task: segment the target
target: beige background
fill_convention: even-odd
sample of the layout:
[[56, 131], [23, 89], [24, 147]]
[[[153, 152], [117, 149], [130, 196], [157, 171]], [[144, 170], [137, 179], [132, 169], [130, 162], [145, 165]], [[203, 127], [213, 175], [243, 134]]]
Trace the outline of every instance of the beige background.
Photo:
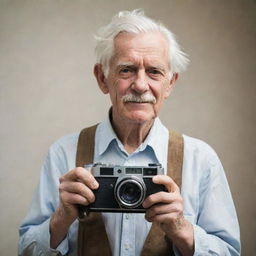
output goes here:
[[255, 239], [256, 227], [255, 201], [256, 185], [255, 169], [256, 165], [255, 111], [256, 101], [255, 76], [256, 52], [256, 1], [242, 1], [204, 0], [177, 1], [132, 0], [126, 1], [97, 0], [91, 1], [87, 0], [14, 0], [6, 1], [0, 0], [0, 114], [1, 122], [0, 137], [1, 144], [0, 198], [1, 202], [0, 219], [0, 255], [8, 256], [17, 255], [18, 227], [26, 213], [39, 177], [40, 167], [50, 144], [65, 134], [77, 131], [86, 126], [105, 118], [109, 105], [109, 99], [100, 93], [92, 73], [94, 58], [93, 50], [94, 46], [93, 35], [97, 28], [109, 21], [110, 17], [119, 10], [142, 7], [150, 17], [160, 19], [174, 31], [185, 50], [190, 55], [191, 63], [187, 72], [180, 75], [180, 79], [173, 94], [164, 107], [161, 117], [165, 124], [184, 133], [207, 141], [218, 153], [226, 170], [240, 221], [243, 250], [243, 255], [247, 256], [255, 255], [256, 247]]

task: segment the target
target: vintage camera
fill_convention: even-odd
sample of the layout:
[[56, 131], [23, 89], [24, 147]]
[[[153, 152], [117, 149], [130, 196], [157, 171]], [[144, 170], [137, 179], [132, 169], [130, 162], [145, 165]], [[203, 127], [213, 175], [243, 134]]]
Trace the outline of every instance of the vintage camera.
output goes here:
[[93, 165], [92, 169], [92, 173], [99, 184], [99, 189], [94, 190], [95, 198], [95, 202], [86, 207], [81, 206], [80, 210], [88, 212], [88, 211], [99, 212], [132, 212], [134, 213], [145, 212], [146, 209], [141, 206], [146, 197], [154, 193], [165, 191], [165, 186], [153, 183], [152, 180], [153, 176], [160, 174], [164, 174], [164, 170], [160, 164], [150, 164], [147, 166], [125, 166], [109, 165], [98, 163]]

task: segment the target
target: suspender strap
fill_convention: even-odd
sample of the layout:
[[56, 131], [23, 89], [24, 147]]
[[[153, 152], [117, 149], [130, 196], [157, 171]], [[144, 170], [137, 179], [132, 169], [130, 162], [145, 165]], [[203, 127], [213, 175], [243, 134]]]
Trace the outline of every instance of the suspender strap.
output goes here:
[[78, 252], [78, 256], [111, 256], [111, 250], [110, 245], [107, 234], [105, 228], [104, 222], [102, 216], [102, 214], [97, 212], [92, 212], [81, 221], [82, 220], [79, 221], [78, 240], [78, 246], [77, 250]]
[[[91, 212], [89, 215], [79, 220], [78, 241], [78, 256], [99, 256], [97, 255], [112, 256], [109, 242], [101, 213]], [[176, 132], [171, 130], [169, 134], [168, 152], [167, 159], [167, 173], [175, 182], [181, 188], [183, 155], [184, 144], [182, 135]], [[172, 242], [168, 239], [163, 231], [157, 224], [153, 223], [145, 242], [140, 256], [159, 256], [174, 255], [172, 248]], [[76, 163], [77, 168], [93, 162], [95, 135], [97, 125], [93, 126], [82, 130], [79, 136], [77, 148]]]
[[78, 140], [77, 148], [76, 161], [76, 167], [84, 167], [84, 165], [93, 163], [94, 152], [95, 144], [95, 134], [98, 123], [96, 125], [83, 129], [80, 133]]
[[183, 136], [177, 132], [170, 129], [169, 134], [168, 150], [167, 163], [167, 175], [171, 177], [179, 187], [181, 189], [182, 177], [183, 155], [184, 151], [184, 143]]
[[[102, 255], [111, 256], [111, 251], [107, 235], [101, 213], [96, 213], [94, 212], [83, 218], [79, 218], [78, 241], [78, 256], [82, 256], [86, 255], [90, 256], [94, 256]], [[97, 125], [95, 125], [90, 127], [83, 129], [80, 134], [78, 139], [76, 161], [76, 167], [84, 167], [84, 165], [93, 163], [95, 143], [95, 134]]]
[[[167, 163], [167, 175], [171, 177], [181, 189], [183, 159], [184, 143], [182, 135], [170, 129], [169, 134], [168, 148]], [[141, 254], [141, 256], [164, 256], [168, 255], [170, 256], [174, 256], [173, 248], [172, 247], [172, 243], [167, 237], [160, 227], [155, 223], [153, 223], [148, 235], [145, 241]]]

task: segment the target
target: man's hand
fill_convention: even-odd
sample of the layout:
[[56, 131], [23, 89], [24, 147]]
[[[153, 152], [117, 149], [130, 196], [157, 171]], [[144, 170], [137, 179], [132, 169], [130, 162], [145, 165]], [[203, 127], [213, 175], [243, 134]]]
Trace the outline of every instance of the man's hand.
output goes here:
[[78, 212], [77, 205], [79, 204], [83, 205], [87, 205], [94, 202], [95, 198], [94, 194], [92, 190], [97, 189], [99, 185], [98, 183], [90, 172], [83, 168], [79, 167], [70, 171], [61, 177], [60, 178], [59, 192], [60, 196], [60, 204], [58, 208], [51, 218], [50, 225], [51, 241], [50, 239], [51, 248], [56, 248], [59, 244], [65, 237], [71, 224], [73, 223], [78, 216]]
[[151, 195], [146, 198], [142, 206], [147, 209], [145, 216], [146, 220], [150, 222], [155, 222], [159, 224], [162, 229], [166, 234], [173, 242], [183, 255], [193, 255], [194, 249], [194, 240], [193, 229], [192, 224], [185, 219], [183, 215], [183, 200], [181, 196], [179, 187], [177, 185], [169, 176], [163, 175], [158, 175], [153, 178], [153, 182], [157, 184], [162, 184], [166, 186], [167, 192], [159, 192]]

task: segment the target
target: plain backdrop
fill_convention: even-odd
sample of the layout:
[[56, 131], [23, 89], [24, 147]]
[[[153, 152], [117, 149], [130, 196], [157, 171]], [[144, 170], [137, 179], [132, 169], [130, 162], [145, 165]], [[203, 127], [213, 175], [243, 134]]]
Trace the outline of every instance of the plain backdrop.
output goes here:
[[240, 221], [243, 255], [248, 256], [254, 255], [256, 250], [255, 235], [256, 231], [255, 210], [256, 177], [255, 173], [256, 161], [255, 113], [256, 99], [255, 79], [256, 49], [256, 2], [248, 0], [240, 1], [224, 0], [157, 0], [132, 0], [128, 1], [102, 0], [12, 0], [6, 1], [0, 0], [0, 145], [1, 149], [0, 192], [1, 207], [0, 212], [0, 255], [7, 256], [17, 255], [18, 228], [28, 209], [35, 188], [39, 179], [41, 165], [49, 147], [56, 139], [68, 133], [78, 132], [84, 127], [96, 123], [106, 117], [110, 103], [108, 97], [102, 94], [98, 88], [92, 72], [95, 61], [93, 35], [98, 28], [107, 23], [114, 14], [121, 10], [130, 10], [143, 7], [147, 15], [163, 22], [177, 35], [178, 40], [190, 57], [191, 62], [187, 71], [181, 74], [172, 96], [166, 102], [160, 116], [164, 124], [185, 134], [202, 139], [211, 145], [217, 152], [225, 168]]

